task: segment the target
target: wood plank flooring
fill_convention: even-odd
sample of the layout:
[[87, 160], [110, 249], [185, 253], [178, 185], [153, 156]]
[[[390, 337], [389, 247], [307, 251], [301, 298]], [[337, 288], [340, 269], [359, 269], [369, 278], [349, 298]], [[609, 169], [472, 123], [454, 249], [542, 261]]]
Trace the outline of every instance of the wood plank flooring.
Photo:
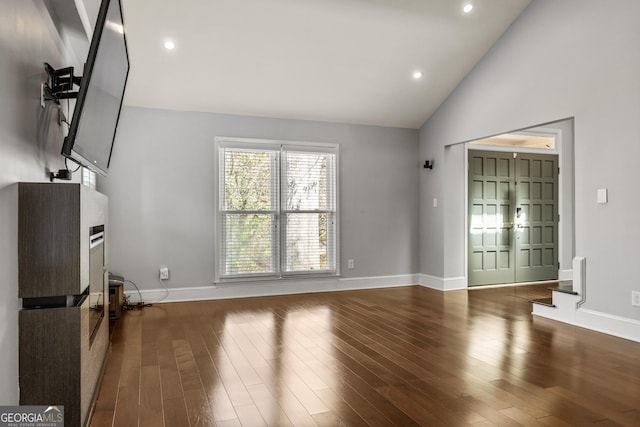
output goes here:
[[111, 351], [91, 426], [418, 426], [640, 426], [640, 344], [532, 316], [528, 300], [548, 294], [547, 285], [528, 286], [441, 292], [417, 286], [410, 287], [230, 300], [159, 304], [139, 311], [126, 312], [114, 328]]

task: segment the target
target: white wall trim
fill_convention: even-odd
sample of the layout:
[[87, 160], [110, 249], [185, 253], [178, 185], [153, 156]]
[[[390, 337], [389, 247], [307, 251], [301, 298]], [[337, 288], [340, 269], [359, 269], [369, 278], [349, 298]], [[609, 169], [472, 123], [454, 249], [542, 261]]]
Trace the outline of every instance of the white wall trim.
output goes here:
[[467, 289], [468, 287], [466, 278], [463, 276], [458, 277], [444, 278], [443, 283], [444, 281], [444, 291], [457, 290]]
[[635, 341], [640, 343], [640, 321], [606, 313], [584, 308], [579, 308], [576, 312], [576, 316], [575, 325], [600, 332]]
[[581, 297], [580, 301], [578, 302], [577, 307], [580, 307], [586, 300], [586, 257], [575, 256], [573, 260], [572, 265], [574, 274], [573, 279], [573, 291], [578, 293]]
[[[160, 288], [141, 291], [143, 300], [147, 303], [197, 301], [208, 300], [281, 295], [366, 289], [409, 286], [418, 284], [418, 274], [351, 278], [339, 278], [300, 280], [293, 279], [289, 280], [221, 284], [205, 286], [173, 288], [167, 290]], [[132, 302], [138, 302], [139, 298], [137, 290], [128, 288], [124, 291], [130, 298]]]
[[397, 287], [413, 285], [418, 285], [419, 281], [418, 274], [408, 274], [404, 275], [381, 276], [354, 278], [339, 278], [340, 288], [335, 290], [346, 290], [367, 289], [389, 287]]
[[580, 308], [572, 312], [556, 308], [534, 305], [534, 315], [584, 328], [595, 331], [630, 340], [640, 342], [640, 321], [632, 319], [605, 313], [589, 309]]
[[465, 276], [446, 278], [438, 277], [420, 273], [419, 276], [419, 284], [422, 286], [442, 291], [459, 290], [463, 289], [467, 289], [467, 284]]
[[422, 286], [434, 289], [444, 291], [444, 282], [443, 278], [442, 278], [421, 273], [419, 275], [419, 284]]

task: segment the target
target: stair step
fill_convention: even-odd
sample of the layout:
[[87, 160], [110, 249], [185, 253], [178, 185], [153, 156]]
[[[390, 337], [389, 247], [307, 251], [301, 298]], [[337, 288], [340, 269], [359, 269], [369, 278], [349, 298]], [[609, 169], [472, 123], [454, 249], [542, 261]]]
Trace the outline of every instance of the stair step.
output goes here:
[[559, 282], [558, 287], [549, 287], [548, 289], [555, 292], [559, 292], [574, 295], [578, 295], [578, 293], [574, 291], [573, 290], [573, 285], [572, 281], [563, 281]]
[[578, 293], [574, 291], [570, 287], [569, 289], [559, 288], [549, 288], [547, 289], [551, 290], [555, 292], [559, 292], [574, 295], [578, 295]]
[[541, 298], [537, 299], [533, 299], [528, 301], [532, 303], [534, 304], [537, 304], [550, 307], [556, 307], [553, 303], [553, 299], [551, 298]]

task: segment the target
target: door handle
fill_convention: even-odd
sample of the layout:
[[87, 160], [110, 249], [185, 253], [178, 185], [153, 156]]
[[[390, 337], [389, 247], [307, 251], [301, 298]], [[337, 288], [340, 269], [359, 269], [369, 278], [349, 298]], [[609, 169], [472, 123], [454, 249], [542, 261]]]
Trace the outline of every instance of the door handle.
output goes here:
[[516, 229], [521, 229], [523, 228], [523, 224], [521, 223], [522, 213], [522, 207], [517, 207], [516, 210], [515, 219], [515, 223]]

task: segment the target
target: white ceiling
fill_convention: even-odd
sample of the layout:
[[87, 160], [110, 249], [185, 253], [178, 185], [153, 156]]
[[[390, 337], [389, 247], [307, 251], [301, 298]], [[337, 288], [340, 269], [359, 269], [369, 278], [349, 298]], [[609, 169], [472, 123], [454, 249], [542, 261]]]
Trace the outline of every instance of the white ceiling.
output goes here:
[[[531, 0], [473, 0], [474, 10], [468, 15], [461, 13], [464, 0], [122, 0], [131, 67], [125, 101], [127, 105], [192, 111], [415, 128], [419, 128], [490, 48], [528, 4]], [[167, 51], [162, 45], [169, 38], [177, 45], [173, 51]], [[415, 70], [423, 71], [425, 77], [415, 81], [411, 76]]]

